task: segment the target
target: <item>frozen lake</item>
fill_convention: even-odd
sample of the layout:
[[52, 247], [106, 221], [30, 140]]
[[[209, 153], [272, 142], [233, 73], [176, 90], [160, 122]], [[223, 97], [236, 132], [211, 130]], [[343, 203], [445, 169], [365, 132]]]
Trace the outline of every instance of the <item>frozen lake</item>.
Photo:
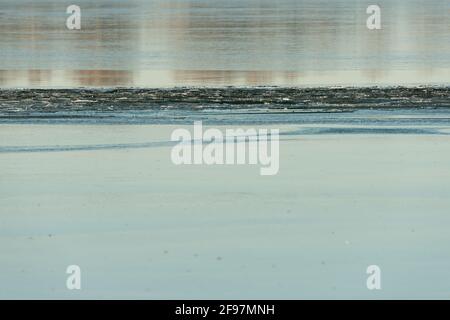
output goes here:
[[[277, 176], [261, 177], [257, 166], [174, 166], [170, 160], [170, 146], [158, 145], [133, 148], [135, 144], [168, 140], [176, 125], [42, 125], [2, 124], [0, 128], [1, 143], [0, 164], [0, 298], [32, 298], [229, 299], [372, 298], [448, 298], [450, 283], [449, 215], [450, 201], [450, 148], [449, 125], [439, 124], [442, 134], [395, 134], [370, 132], [365, 133], [301, 135], [302, 124], [278, 126], [283, 134], [280, 146], [280, 170]], [[366, 267], [374, 264], [380, 266], [382, 273], [382, 291], [369, 291], [366, 287]], [[66, 290], [66, 268], [74, 263], [82, 269], [82, 291]], [[64, 149], [60, 146], [81, 145], [109, 145], [122, 144], [122, 148]], [[22, 148], [13, 152], [5, 150], [4, 145]], [[54, 148], [48, 151], [32, 147], [45, 145]]]

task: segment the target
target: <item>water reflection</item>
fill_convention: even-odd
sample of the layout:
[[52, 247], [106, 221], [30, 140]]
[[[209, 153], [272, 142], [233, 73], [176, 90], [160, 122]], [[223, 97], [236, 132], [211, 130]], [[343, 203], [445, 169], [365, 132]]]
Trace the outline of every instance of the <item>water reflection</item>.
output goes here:
[[165, 71], [150, 70], [142, 71], [118, 70], [0, 70], [0, 87], [4, 88], [31, 87], [39, 88], [44, 87], [60, 88], [79, 87], [161, 87], [184, 86], [226, 86], [230, 85], [241, 86], [333, 86], [337, 85], [346, 86], [397, 85], [420, 85], [424, 84], [439, 85], [447, 85], [450, 74], [449, 69], [417, 71], [399, 70], [374, 70], [336, 71], [279, 72], [273, 71], [246, 71], [186, 70]]
[[66, 8], [70, 3], [53, 0], [0, 0], [0, 87], [28, 86], [59, 87], [82, 86], [162, 86], [185, 85], [351, 85], [432, 83], [448, 84], [450, 77], [450, 22], [448, 17], [450, 6], [447, 0], [410, 1], [394, 0], [377, 0], [382, 9], [382, 30], [370, 31], [365, 27], [367, 1], [349, 0], [326, 1], [322, 0], [182, 0], [76, 1], [82, 10], [82, 31], [70, 31], [65, 28]]

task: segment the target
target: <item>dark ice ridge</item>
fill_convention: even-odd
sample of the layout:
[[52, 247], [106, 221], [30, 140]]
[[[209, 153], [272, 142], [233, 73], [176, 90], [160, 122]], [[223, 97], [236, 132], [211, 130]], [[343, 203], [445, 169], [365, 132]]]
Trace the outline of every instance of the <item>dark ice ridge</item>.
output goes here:
[[289, 111], [336, 112], [360, 109], [421, 108], [450, 108], [450, 86], [448, 87], [390, 87], [352, 88], [291, 88], [269, 87], [247, 88], [232, 87], [216, 88], [191, 88], [185, 87], [166, 89], [149, 89], [127, 88], [101, 89], [22, 89], [0, 90], [0, 114], [3, 118], [16, 116], [25, 117], [43, 113], [70, 112], [72, 117], [88, 117], [85, 112], [95, 112], [96, 117], [102, 112], [140, 111], [147, 110], [186, 110], [195, 111], [210, 110]]

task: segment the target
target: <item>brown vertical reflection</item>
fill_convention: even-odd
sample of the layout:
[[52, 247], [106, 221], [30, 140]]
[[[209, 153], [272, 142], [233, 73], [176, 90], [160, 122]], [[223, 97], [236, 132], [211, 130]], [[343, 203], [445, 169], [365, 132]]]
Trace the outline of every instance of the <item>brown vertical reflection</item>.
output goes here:
[[35, 87], [44, 86], [52, 81], [52, 71], [50, 70], [29, 70], [27, 71], [28, 77], [28, 83], [32, 86], [37, 86]]
[[133, 86], [133, 71], [111, 70], [79, 70], [77, 71], [73, 71], [67, 72], [67, 77], [71, 78], [72, 82], [76, 84], [76, 86], [89, 87], [100, 87], [123, 86]]

